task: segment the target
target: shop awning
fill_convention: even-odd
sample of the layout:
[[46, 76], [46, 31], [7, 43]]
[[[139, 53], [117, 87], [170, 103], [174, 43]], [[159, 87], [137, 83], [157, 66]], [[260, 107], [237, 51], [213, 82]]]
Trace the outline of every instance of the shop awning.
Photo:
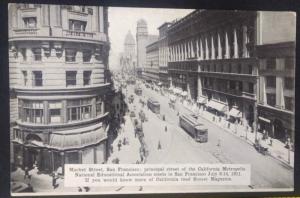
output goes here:
[[180, 94], [183, 96], [187, 96], [187, 92], [185, 91], [184, 91]]
[[197, 103], [202, 104], [206, 104], [207, 102], [207, 98], [200, 96], [199, 96], [197, 100]]
[[176, 101], [176, 97], [173, 95], [171, 95], [170, 98], [171, 101], [174, 102]]
[[272, 123], [271, 122], [269, 119], [262, 117], [259, 116], [258, 119], [268, 123]]
[[215, 109], [220, 112], [224, 112], [226, 108], [226, 105], [213, 100], [211, 100], [205, 105], [211, 108]]
[[89, 131], [82, 132], [80, 128], [80, 132], [76, 131], [76, 129], [73, 130], [73, 134], [69, 132], [72, 130], [55, 132], [51, 134], [50, 139], [49, 145], [51, 148], [60, 149], [58, 150], [72, 149], [84, 147], [88, 145], [96, 144], [105, 139], [106, 139], [106, 133], [103, 127], [100, 127], [93, 130]]
[[233, 108], [229, 111], [228, 115], [229, 115], [236, 118], [240, 118], [241, 117], [241, 113], [238, 109], [234, 108]]

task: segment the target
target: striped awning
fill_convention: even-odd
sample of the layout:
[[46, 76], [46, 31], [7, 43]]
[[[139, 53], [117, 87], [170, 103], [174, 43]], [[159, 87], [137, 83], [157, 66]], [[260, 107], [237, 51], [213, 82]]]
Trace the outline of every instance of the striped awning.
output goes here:
[[233, 108], [229, 111], [228, 115], [229, 115], [236, 118], [241, 118], [241, 113], [237, 108]]
[[216, 101], [212, 100], [210, 100], [206, 105], [206, 106], [214, 109], [220, 112], [224, 112], [226, 109], [226, 105]]

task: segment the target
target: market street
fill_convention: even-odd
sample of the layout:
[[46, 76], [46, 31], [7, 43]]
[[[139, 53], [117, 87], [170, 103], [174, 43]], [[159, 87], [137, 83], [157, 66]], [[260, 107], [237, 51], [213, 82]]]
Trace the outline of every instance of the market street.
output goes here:
[[[149, 121], [145, 123], [143, 127], [145, 135], [145, 140], [149, 150], [149, 155], [146, 163], [233, 163], [246, 164], [251, 163], [252, 173], [252, 188], [283, 187], [293, 187], [293, 170], [277, 160], [269, 156], [258, 153], [255, 148], [239, 138], [227, 132], [223, 129], [213, 124], [202, 118], [199, 119], [208, 127], [208, 143], [199, 143], [195, 141], [182, 129], [178, 125], [178, 119], [177, 112], [181, 113], [190, 113], [180, 102], [176, 102], [175, 110], [169, 108], [168, 102], [169, 100], [167, 96], [163, 96], [159, 93], [142, 85], [143, 93], [141, 97], [146, 101], [150, 96], [160, 101], [160, 114], [166, 116], [166, 121], [162, 121], [161, 117], [148, 110], [145, 105], [144, 110]], [[138, 96], [134, 94], [132, 85], [127, 87], [128, 91], [127, 96], [133, 94], [135, 98], [134, 103], [129, 105], [129, 109], [133, 110], [135, 105], [136, 116], [141, 107]], [[158, 151], [158, 141], [160, 141], [162, 149]], [[166, 125], [168, 129], [166, 133], [164, 130]], [[219, 140], [221, 145], [217, 146]]]

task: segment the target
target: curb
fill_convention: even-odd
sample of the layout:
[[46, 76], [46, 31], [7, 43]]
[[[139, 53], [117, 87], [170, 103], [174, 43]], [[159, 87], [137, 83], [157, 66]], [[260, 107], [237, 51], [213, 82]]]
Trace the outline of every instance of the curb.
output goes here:
[[[203, 116], [200, 116], [204, 119], [211, 123], [212, 123], [216, 126], [220, 128], [225, 130], [228, 134], [229, 133], [234, 136], [239, 138], [240, 139], [253, 146], [254, 143], [249, 140], [247, 140], [238, 136], [233, 134], [231, 131], [216, 124], [215, 124], [216, 123], [212, 121]], [[287, 162], [280, 159], [273, 155], [269, 152], [269, 156], [272, 157], [272, 158], [277, 160], [284, 164], [290, 168], [294, 169], [294, 167], [287, 163]], [[194, 112], [190, 110], [190, 109], [183, 105], [182, 105], [184, 108], [193, 113], [194, 113]]]

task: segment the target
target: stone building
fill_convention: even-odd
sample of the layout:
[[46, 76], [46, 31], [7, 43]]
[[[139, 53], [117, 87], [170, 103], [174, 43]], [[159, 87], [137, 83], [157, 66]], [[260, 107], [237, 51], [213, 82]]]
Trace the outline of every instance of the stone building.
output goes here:
[[259, 84], [258, 107], [258, 130], [267, 132], [270, 136], [285, 142], [289, 136], [293, 142], [294, 136], [294, 114], [295, 92], [294, 86], [295, 78], [295, 50], [296, 46], [295, 42], [296, 32], [296, 18], [293, 13], [285, 12], [279, 14], [275, 12], [259, 12], [257, 21], [261, 32], [258, 36], [256, 50], [259, 61]]
[[[168, 29], [167, 33], [168, 37], [169, 53], [168, 71], [171, 86], [179, 88], [183, 91], [187, 91], [189, 99], [197, 102], [200, 106], [209, 110], [234, 122], [241, 122], [245, 125], [252, 127], [253, 131], [257, 129], [258, 118], [264, 118], [264, 122], [274, 123], [275, 117], [282, 117], [288, 115], [282, 123], [275, 126], [281, 130], [283, 126], [290, 129], [292, 127], [293, 113], [286, 108], [293, 109], [293, 83], [286, 85], [290, 90], [279, 91], [283, 86], [283, 78], [286, 78], [285, 82], [293, 82], [293, 76], [294, 44], [281, 41], [284, 34], [296, 35], [294, 31], [285, 31], [292, 26], [295, 27], [290, 17], [295, 17], [285, 13], [277, 12], [233, 11], [218, 11], [196, 10], [185, 17], [172, 24]], [[272, 69], [264, 70], [265, 60], [272, 61]], [[287, 67], [291, 67], [291, 70], [281, 73], [278, 68], [283, 68], [285, 59]], [[274, 89], [264, 89], [264, 79], [267, 79]], [[259, 128], [267, 127], [266, 124], [261, 124]], [[265, 105], [268, 99], [272, 105]], [[272, 38], [272, 42], [264, 42], [267, 40]], [[265, 113], [271, 111], [272, 108], [274, 113]], [[274, 112], [281, 112], [281, 116]], [[257, 109], [262, 116], [257, 114]], [[258, 106], [258, 95], [260, 102]], [[274, 136], [279, 138], [282, 135]], [[294, 38], [289, 40], [294, 42]], [[272, 56], [272, 60], [268, 59]]]
[[108, 14], [107, 7], [34, 4], [9, 4], [9, 63], [11, 100], [11, 128], [13, 151], [12, 159], [15, 166], [32, 168], [36, 165], [41, 172], [50, 172], [64, 169], [64, 164], [91, 163], [105, 163], [107, 153], [106, 144], [108, 125], [107, 118], [109, 113], [106, 107], [109, 102], [106, 96], [111, 90], [108, 63], [109, 48], [108, 27]]
[[158, 27], [159, 33], [158, 47], [159, 49], [159, 80], [162, 85], [166, 87], [169, 87], [168, 70], [168, 65], [169, 53], [168, 42], [167, 31], [171, 24], [172, 23], [167, 22]]
[[146, 21], [144, 19], [140, 19], [137, 23], [136, 37], [137, 47], [137, 69], [136, 67], [137, 76], [142, 79], [144, 68], [146, 65], [146, 46], [151, 43], [157, 40], [158, 36], [156, 35], [149, 35], [148, 33], [148, 29]]
[[156, 41], [146, 46], [146, 65], [143, 72], [143, 77], [145, 80], [157, 83], [159, 83], [159, 43]]
[[254, 123], [255, 117], [257, 85], [258, 72], [257, 67], [257, 59], [254, 57], [253, 48], [255, 44], [255, 34], [256, 12], [230, 11], [216, 11], [196, 10], [185, 17], [172, 24], [168, 31], [168, 38], [170, 53], [170, 59], [168, 65], [168, 69], [172, 86], [177, 87], [188, 93], [187, 97], [192, 100], [196, 101], [201, 105], [211, 110], [218, 115], [224, 116], [233, 120], [243, 121], [251, 126]]

